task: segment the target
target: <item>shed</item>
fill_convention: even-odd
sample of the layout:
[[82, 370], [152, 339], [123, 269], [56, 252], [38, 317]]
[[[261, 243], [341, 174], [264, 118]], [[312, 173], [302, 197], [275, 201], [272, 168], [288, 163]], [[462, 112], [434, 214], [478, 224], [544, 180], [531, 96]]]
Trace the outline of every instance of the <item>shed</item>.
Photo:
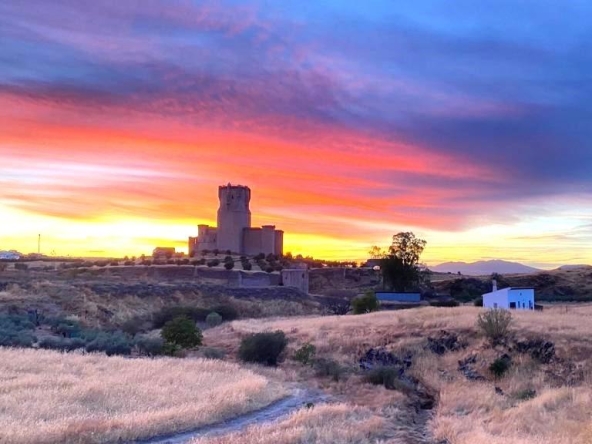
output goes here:
[[382, 302], [421, 302], [421, 294], [417, 292], [400, 292], [380, 291], [376, 291], [375, 293], [378, 300]]
[[522, 310], [535, 310], [534, 288], [514, 287], [508, 287], [503, 289], [493, 291], [482, 295], [483, 301], [483, 306], [487, 308], [519, 309]]

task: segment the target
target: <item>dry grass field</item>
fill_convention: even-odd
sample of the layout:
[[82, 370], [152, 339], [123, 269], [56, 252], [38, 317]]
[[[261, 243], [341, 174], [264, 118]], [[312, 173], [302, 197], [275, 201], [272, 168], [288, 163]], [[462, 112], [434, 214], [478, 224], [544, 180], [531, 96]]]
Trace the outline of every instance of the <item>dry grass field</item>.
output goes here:
[[373, 414], [367, 409], [353, 407], [349, 405], [339, 404], [317, 406], [310, 409], [302, 409], [291, 415], [287, 419], [273, 423], [259, 426], [253, 426], [244, 431], [219, 437], [195, 439], [190, 444], [312, 444], [358, 444], [370, 442], [384, 426], [384, 420]]
[[13, 444], [38, 443], [88, 443], [123, 442], [210, 424], [260, 408], [285, 395], [286, 391], [278, 384], [261, 375], [232, 363], [211, 360], [162, 358], [158, 359], [129, 359], [99, 355], [60, 354], [56, 352], [27, 349], [0, 349], [0, 442]]
[[[316, 346], [318, 356], [333, 358], [352, 369], [356, 368], [357, 359], [370, 347], [384, 347], [396, 353], [411, 351], [414, 355], [411, 373], [438, 393], [438, 403], [428, 424], [434, 439], [455, 444], [491, 443], [496, 444], [591, 444], [592, 438], [592, 305], [555, 306], [542, 312], [513, 312], [513, 335], [517, 338], [542, 338], [555, 343], [556, 359], [543, 365], [527, 354], [513, 354], [513, 365], [504, 377], [497, 379], [488, 371], [489, 364], [508, 349], [503, 347], [492, 348], [477, 332], [475, 322], [481, 309], [473, 307], [445, 308], [432, 307], [355, 316], [293, 318], [250, 321], [237, 321], [209, 332], [209, 340], [227, 348], [245, 334], [270, 330], [283, 330], [291, 340], [289, 353], [308, 341]], [[353, 370], [349, 380], [334, 385], [334, 390], [349, 404], [367, 406], [381, 418], [390, 418], [385, 412], [390, 406], [401, 402], [401, 398], [389, 398], [385, 388], [365, 385]], [[457, 333], [467, 344], [466, 348], [439, 356], [425, 349], [426, 338], [442, 330]], [[288, 422], [274, 427], [278, 443], [305, 442], [342, 442], [327, 437], [317, 440], [297, 440]], [[458, 369], [458, 361], [476, 355], [475, 370], [486, 378], [481, 381], [468, 380]], [[253, 429], [253, 442], [266, 443], [262, 430]], [[342, 424], [330, 426], [338, 432], [349, 425], [349, 420], [336, 418]], [[380, 442], [400, 442], [394, 438]]]

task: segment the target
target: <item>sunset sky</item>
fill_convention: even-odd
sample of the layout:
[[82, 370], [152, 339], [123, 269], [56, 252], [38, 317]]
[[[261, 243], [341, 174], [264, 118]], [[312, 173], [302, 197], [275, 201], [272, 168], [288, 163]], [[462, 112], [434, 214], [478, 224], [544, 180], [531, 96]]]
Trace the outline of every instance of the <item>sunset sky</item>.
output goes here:
[[422, 259], [431, 264], [452, 260], [506, 259], [546, 268], [567, 264], [592, 263], [592, 4], [587, 1], [508, 0], [392, 1], [332, 1], [0, 0], [0, 250], [37, 251], [37, 233], [41, 233], [44, 254], [98, 256], [150, 254], [155, 246], [175, 246], [185, 251], [188, 236], [196, 235], [198, 223], [215, 224], [218, 185], [229, 183], [251, 186], [253, 225], [272, 223], [285, 231], [285, 251], [334, 259], [363, 259], [371, 245], [387, 246], [393, 233], [411, 231], [429, 242]]

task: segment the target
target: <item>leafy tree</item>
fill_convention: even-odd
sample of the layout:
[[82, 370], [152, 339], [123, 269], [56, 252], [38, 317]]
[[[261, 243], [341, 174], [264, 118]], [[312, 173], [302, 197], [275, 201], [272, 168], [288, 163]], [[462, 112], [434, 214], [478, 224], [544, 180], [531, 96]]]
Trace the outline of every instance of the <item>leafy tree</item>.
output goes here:
[[392, 290], [403, 292], [418, 286], [422, 279], [422, 274], [419, 267], [419, 259], [426, 245], [426, 241], [418, 238], [411, 232], [401, 232], [393, 236], [392, 244], [389, 248], [388, 252], [381, 260], [381, 270], [383, 277], [383, 282], [385, 286]]
[[202, 335], [200, 330], [196, 327], [195, 322], [188, 318], [183, 316], [181, 316], [170, 321], [165, 324], [161, 332], [161, 336], [168, 344], [172, 344], [184, 348], [191, 348], [202, 344]]
[[239, 350], [239, 357], [242, 361], [259, 363], [270, 366], [276, 366], [280, 355], [287, 345], [287, 339], [283, 331], [278, 330], [274, 332], [257, 333], [244, 338], [241, 342]]

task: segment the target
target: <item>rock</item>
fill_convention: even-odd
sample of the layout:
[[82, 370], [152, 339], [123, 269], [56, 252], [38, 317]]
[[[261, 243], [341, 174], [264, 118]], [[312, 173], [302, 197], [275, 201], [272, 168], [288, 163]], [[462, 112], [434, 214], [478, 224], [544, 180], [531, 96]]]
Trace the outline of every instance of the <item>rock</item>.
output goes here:
[[522, 341], [516, 341], [515, 346], [516, 351], [523, 354], [529, 354], [534, 359], [542, 363], [547, 364], [553, 360], [555, 356], [555, 347], [553, 343], [540, 338]]
[[393, 354], [382, 348], [371, 348], [360, 358], [359, 363], [361, 369], [365, 370], [369, 370], [374, 368], [383, 366], [398, 367], [403, 370], [403, 371], [411, 366], [412, 362], [412, 354], [408, 353], [400, 357]]
[[476, 371], [472, 366], [477, 362], [477, 357], [474, 355], [472, 355], [458, 362], [458, 369], [468, 380], [477, 381], [482, 381], [486, 379]]
[[495, 393], [499, 395], [503, 396], [504, 394], [503, 390], [499, 387], [495, 386]]
[[460, 342], [456, 334], [442, 330], [434, 337], [428, 337], [428, 341], [427, 348], [434, 353], [438, 355], [442, 355], [449, 351], [456, 351], [466, 347], [466, 344]]

